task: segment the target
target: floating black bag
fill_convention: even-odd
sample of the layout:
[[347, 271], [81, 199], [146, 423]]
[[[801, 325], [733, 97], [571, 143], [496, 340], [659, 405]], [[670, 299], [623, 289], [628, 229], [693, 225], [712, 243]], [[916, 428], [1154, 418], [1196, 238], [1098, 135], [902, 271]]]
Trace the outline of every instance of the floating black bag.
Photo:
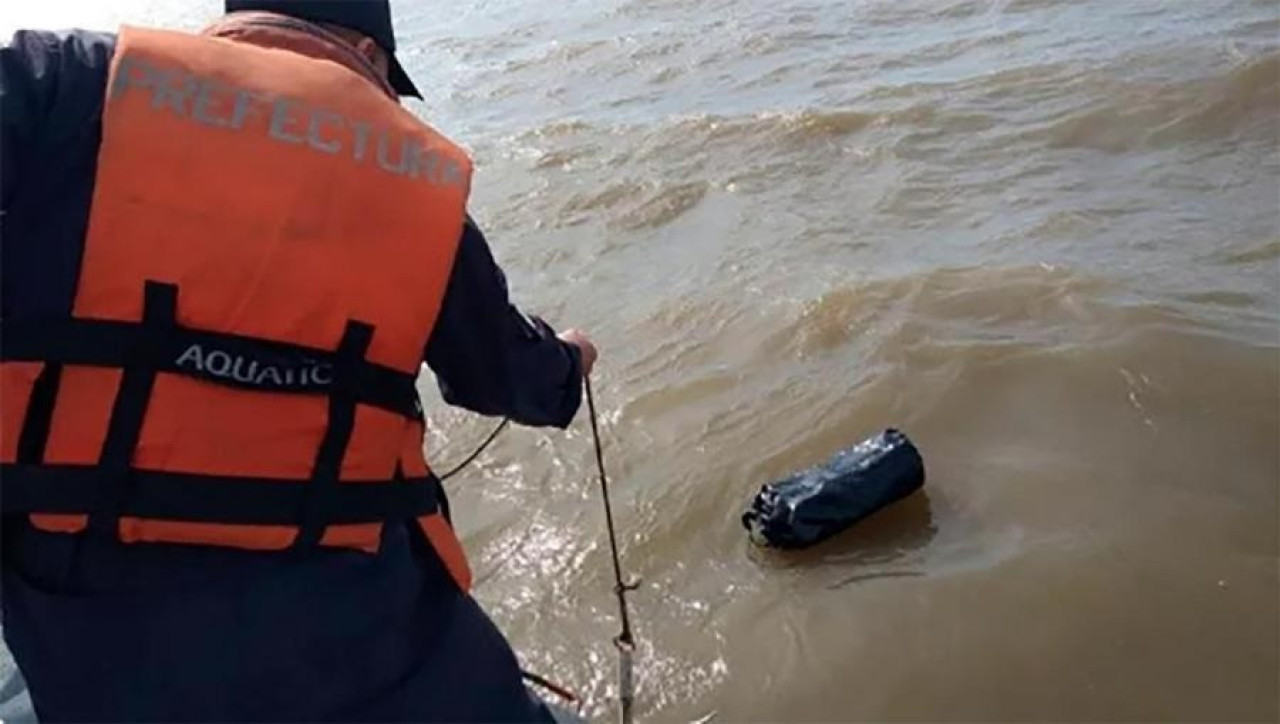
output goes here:
[[889, 429], [853, 447], [840, 451], [823, 464], [764, 485], [741, 518], [754, 543], [777, 548], [802, 548], [812, 545], [846, 529], [862, 519], [918, 490], [924, 483], [923, 461], [917, 449], [903, 433]]

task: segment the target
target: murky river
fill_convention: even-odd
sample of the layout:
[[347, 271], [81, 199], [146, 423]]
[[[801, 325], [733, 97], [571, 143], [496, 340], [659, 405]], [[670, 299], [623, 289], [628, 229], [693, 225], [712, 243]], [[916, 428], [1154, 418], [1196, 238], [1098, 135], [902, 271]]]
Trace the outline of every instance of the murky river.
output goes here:
[[[603, 0], [397, 1], [405, 60], [429, 99], [415, 110], [473, 150], [479, 167], [473, 204], [523, 308], [595, 333], [603, 352], [597, 382], [626, 566], [645, 581], [633, 599], [641, 645], [638, 713], [645, 720], [789, 721], [1276, 720], [1280, 689], [1280, 550], [1280, 3], [1249, 0]], [[584, 693], [598, 716], [612, 707], [614, 602], [588, 429], [582, 416], [568, 434], [512, 428], [449, 489], [480, 582], [477, 593], [531, 668]], [[923, 450], [929, 477], [924, 492], [816, 550], [790, 557], [751, 551], [737, 517], [760, 483], [811, 463], [888, 425], [904, 429]], [[4, 32], [20, 25], [109, 27], [122, 20], [199, 28], [219, 3], [135, 0], [115, 3], [36, 2], [5, 10]], [[423, 378], [433, 429], [428, 444], [441, 469], [470, 452], [493, 423], [444, 406]]]

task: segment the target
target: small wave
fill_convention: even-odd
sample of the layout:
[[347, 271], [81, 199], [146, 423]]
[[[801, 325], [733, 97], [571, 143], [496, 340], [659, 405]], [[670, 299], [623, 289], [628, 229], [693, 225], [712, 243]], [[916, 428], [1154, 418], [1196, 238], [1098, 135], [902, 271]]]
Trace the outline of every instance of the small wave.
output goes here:
[[668, 83], [684, 75], [685, 71], [678, 67], [670, 66], [660, 70], [651, 77], [649, 81], [651, 84], [660, 85]]
[[[829, 110], [814, 109], [766, 111], [741, 115], [702, 114], [675, 116], [655, 124], [599, 124], [580, 120], [558, 121], [528, 130], [508, 140], [511, 144], [534, 147], [553, 140], [557, 144], [594, 142], [624, 149], [609, 165], [628, 161], [669, 160], [673, 154], [682, 157], [706, 152], [710, 145], [730, 144], [740, 153], [744, 144], [788, 150], [818, 144], [818, 148], [871, 129], [921, 126], [944, 129], [943, 133], [971, 133], [992, 128], [996, 122], [992, 117], [970, 111], [944, 112], [931, 105], [916, 104], [898, 110], [882, 112], [870, 112], [848, 108]], [[548, 165], [556, 166], [561, 159], [554, 157], [547, 160]]]
[[1254, 308], [1259, 305], [1259, 301], [1255, 296], [1250, 294], [1226, 290], [1217, 290], [1179, 295], [1179, 299], [1199, 304], [1204, 304], [1237, 308]]
[[694, 207], [702, 200], [710, 188], [710, 184], [704, 181], [681, 184], [664, 188], [637, 207], [628, 212], [611, 224], [617, 228], [633, 230], [653, 228], [667, 224]]
[[519, 138], [522, 141], [550, 138], [560, 138], [588, 132], [596, 128], [593, 124], [577, 119], [558, 121], [550, 123], [523, 133]]
[[1280, 106], [1280, 54], [1272, 53], [1241, 64], [1225, 76], [1211, 80], [1162, 86], [1154, 89], [1120, 87], [1110, 93], [1113, 99], [1105, 105], [1077, 113], [1050, 126], [1043, 134], [1051, 148], [1082, 148], [1118, 153], [1144, 147], [1165, 148], [1188, 143], [1234, 137], [1260, 120], [1266, 124], [1268, 136], [1273, 139], [1276, 131], [1275, 109]]
[[883, 116], [850, 110], [821, 111], [815, 110], [762, 112], [746, 116], [731, 117], [716, 115], [702, 115], [676, 120], [674, 124], [660, 130], [661, 134], [676, 137], [702, 137], [708, 140], [742, 140], [752, 138], [784, 138], [796, 140], [840, 137], [859, 131], [878, 121]]
[[790, 350], [801, 358], [821, 359], [849, 355], [852, 346], [865, 365], [897, 365], [903, 352], [911, 352], [922, 365], [945, 362], [961, 347], [971, 355], [1003, 357], [1042, 349], [1091, 347], [1111, 343], [1136, 334], [1164, 330], [1251, 345], [1273, 343], [1274, 317], [1263, 318], [1248, 311], [1261, 304], [1255, 296], [1227, 290], [1211, 290], [1175, 297], [1135, 298], [1132, 293], [1103, 277], [1064, 267], [1036, 266], [949, 269], [838, 286], [798, 306], [793, 319], [770, 336], [765, 347]]
[[936, 17], [952, 20], [963, 19], [979, 15], [985, 14], [991, 10], [989, 3], [976, 0], [962, 0], [941, 8], [934, 13]]
[[601, 49], [614, 45], [615, 41], [603, 39], [592, 40], [563, 44], [553, 41], [543, 53], [534, 57], [513, 59], [506, 62], [503, 72], [512, 73], [524, 71], [545, 66], [561, 66], [566, 65], [579, 58]]
[[1225, 263], [1237, 264], [1250, 264], [1258, 262], [1272, 261], [1280, 258], [1280, 237], [1253, 249], [1225, 254], [1221, 258]]
[[735, 89], [741, 91], [776, 86], [798, 74], [807, 74], [808, 70], [805, 64], [800, 62], [793, 62], [776, 66], [761, 74], [743, 81]]
[[854, 337], [884, 318], [929, 320], [931, 325], [962, 326], [958, 333], [998, 343], [1032, 344], [1038, 342], [1052, 342], [1063, 326], [1076, 323], [1086, 326], [1098, 313], [1097, 300], [1107, 287], [1102, 280], [1058, 267], [1032, 266], [1027, 267], [952, 269], [890, 279], [870, 280], [861, 284], [836, 288], [803, 305], [794, 326], [783, 333], [802, 355], [823, 353], [848, 345]]
[[1005, 31], [971, 35], [952, 40], [944, 40], [915, 50], [909, 54], [889, 57], [879, 62], [877, 67], [880, 71], [936, 67], [971, 52], [993, 47], [1009, 48], [1014, 47], [1026, 38], [1027, 32], [1020, 30], [1003, 30]]
[[594, 214], [603, 213], [608, 215], [607, 223], [611, 228], [629, 230], [649, 229], [667, 224], [697, 205], [711, 188], [711, 184], [705, 181], [669, 184], [646, 181], [624, 180], [609, 184], [600, 191], [574, 194], [557, 211], [557, 221], [564, 226], [581, 223]]
[[680, 40], [671, 40], [663, 36], [655, 36], [650, 43], [643, 44], [630, 52], [629, 56], [631, 60], [636, 61], [648, 60], [667, 57], [679, 54], [686, 48], [685, 42]]
[[1005, 3], [1001, 9], [1002, 13], [1013, 14], [1038, 11], [1067, 4], [1079, 3], [1081, 0], [1010, 0]]
[[541, 169], [560, 168], [567, 168], [580, 161], [597, 155], [601, 149], [593, 144], [586, 144], [572, 147], [549, 151], [541, 154], [534, 163], [535, 168]]
[[810, 111], [790, 116], [783, 116], [776, 120], [786, 135], [807, 138], [816, 137], [823, 138], [844, 136], [866, 128], [881, 117], [876, 115], [851, 111], [817, 112]]
[[607, 210], [640, 197], [653, 187], [645, 182], [626, 180], [612, 183], [598, 192], [585, 194], [576, 194], [570, 197], [562, 208], [562, 213], [568, 215], [591, 211]]

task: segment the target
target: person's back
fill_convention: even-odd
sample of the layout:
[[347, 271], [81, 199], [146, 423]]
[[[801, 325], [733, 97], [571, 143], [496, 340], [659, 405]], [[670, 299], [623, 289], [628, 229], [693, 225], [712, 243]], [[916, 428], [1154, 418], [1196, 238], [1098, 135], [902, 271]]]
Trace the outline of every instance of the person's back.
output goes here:
[[511, 648], [467, 594], [469, 571], [422, 449], [423, 420], [413, 381], [424, 358], [438, 376], [447, 402], [533, 425], [567, 426], [579, 403], [579, 381], [595, 357], [589, 342], [573, 333], [566, 342], [509, 306], [503, 279], [466, 210], [471, 161], [456, 146], [400, 109], [393, 96], [417, 93], [394, 57], [385, 2], [230, 2], [302, 14], [235, 14], [199, 36], [137, 28], [108, 35], [19, 33], [0, 59], [3, 100], [3, 315], [4, 631], [43, 719], [390, 720], [542, 719], [546, 712], [524, 692]]

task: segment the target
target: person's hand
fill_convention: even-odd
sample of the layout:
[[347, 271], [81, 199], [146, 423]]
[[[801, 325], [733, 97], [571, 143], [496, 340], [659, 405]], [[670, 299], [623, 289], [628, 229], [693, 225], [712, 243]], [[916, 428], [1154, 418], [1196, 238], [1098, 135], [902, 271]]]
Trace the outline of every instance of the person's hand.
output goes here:
[[598, 357], [598, 351], [586, 334], [576, 329], [569, 329], [557, 335], [559, 339], [575, 346], [580, 350], [584, 377], [589, 376]]

